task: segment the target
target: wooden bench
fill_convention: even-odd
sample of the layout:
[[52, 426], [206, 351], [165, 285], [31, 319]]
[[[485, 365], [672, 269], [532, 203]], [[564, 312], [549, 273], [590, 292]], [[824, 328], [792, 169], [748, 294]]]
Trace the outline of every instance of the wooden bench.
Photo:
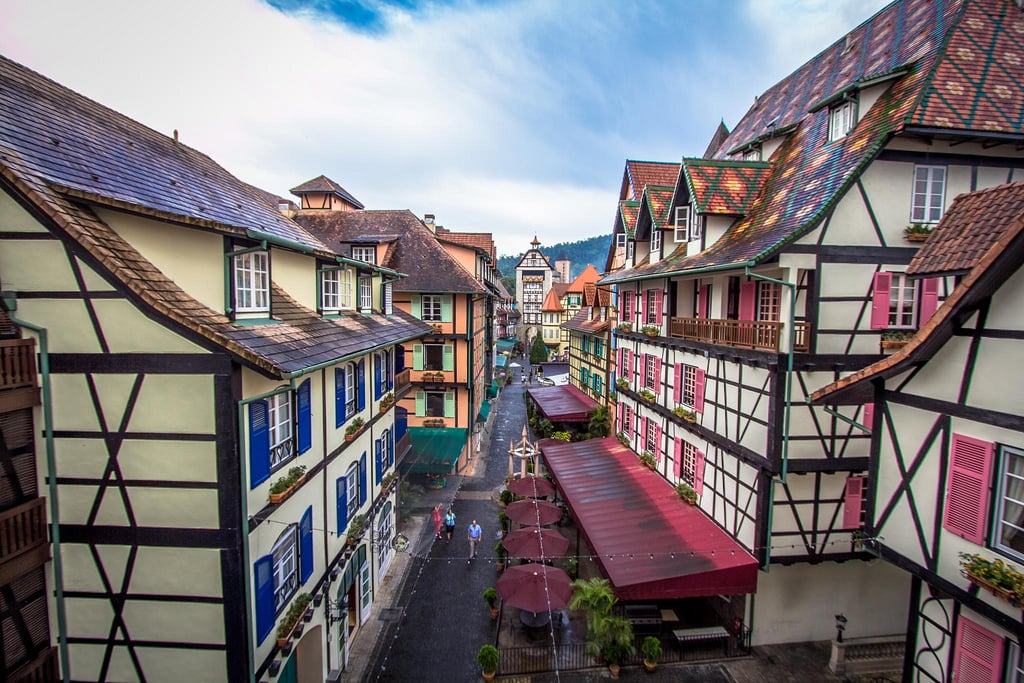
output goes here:
[[721, 641], [723, 647], [723, 651], [727, 653], [731, 635], [725, 627], [721, 626], [713, 626], [709, 627], [701, 627], [678, 629], [673, 629], [672, 633], [678, 643], [681, 645], [698, 642], [708, 642]]

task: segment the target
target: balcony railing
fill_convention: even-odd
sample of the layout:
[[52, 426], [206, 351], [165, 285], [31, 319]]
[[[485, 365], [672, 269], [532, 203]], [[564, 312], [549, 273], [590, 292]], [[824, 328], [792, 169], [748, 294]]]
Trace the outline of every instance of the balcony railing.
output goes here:
[[48, 545], [46, 506], [46, 497], [40, 497], [7, 510], [0, 512], [0, 564], [7, 562], [18, 556], [35, 548]]
[[10, 679], [10, 683], [49, 683], [60, 679], [58, 661], [58, 650], [56, 646], [52, 646], [40, 654], [34, 659], [13, 673]]
[[0, 389], [10, 389], [28, 386], [35, 386], [36, 382], [35, 353], [35, 339], [12, 339], [10, 340], [0, 340]]
[[[671, 317], [670, 322], [670, 336], [719, 344], [778, 352], [784, 323], [778, 322]], [[809, 324], [797, 321], [794, 325], [794, 351], [807, 351], [809, 342]]]
[[403, 395], [410, 386], [411, 388], [411, 369], [408, 368], [399, 372], [395, 373], [394, 384], [394, 392], [396, 396]]

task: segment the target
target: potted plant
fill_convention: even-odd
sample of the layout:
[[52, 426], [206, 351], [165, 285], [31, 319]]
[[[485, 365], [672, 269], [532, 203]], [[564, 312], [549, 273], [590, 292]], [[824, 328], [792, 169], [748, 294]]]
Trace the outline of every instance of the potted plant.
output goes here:
[[491, 616], [492, 620], [496, 620], [499, 612], [498, 603], [499, 595], [494, 587], [488, 587], [483, 593], [483, 599], [488, 606], [491, 612]]
[[495, 562], [497, 571], [500, 572], [504, 569], [507, 557], [507, 553], [501, 540], [498, 540], [494, 548], [496, 560]]
[[657, 464], [656, 460], [653, 454], [649, 451], [644, 451], [639, 457], [640, 462], [646, 467], [653, 470], [656, 468]]
[[594, 633], [588, 637], [587, 647], [595, 656], [599, 653], [607, 663], [613, 679], [618, 677], [622, 662], [636, 652], [634, 635], [632, 625], [627, 617], [614, 614], [600, 616], [596, 623]]
[[508, 515], [501, 509], [498, 514], [499, 529], [501, 530], [503, 538], [508, 533], [510, 525]]
[[626, 379], [622, 378], [618, 378], [616, 381], [616, 388], [620, 390], [627, 390], [629, 387], [629, 383]]
[[346, 535], [346, 543], [349, 545], [355, 545], [361, 538], [365, 530], [367, 519], [366, 514], [356, 514], [350, 521]]
[[381, 489], [382, 493], [389, 491], [392, 485], [398, 476], [396, 471], [392, 471], [382, 477], [381, 485]]
[[611, 614], [611, 611], [617, 600], [610, 586], [608, 579], [598, 578], [578, 579], [572, 582], [572, 593], [569, 603], [570, 610], [580, 610], [584, 612], [587, 624], [588, 640], [595, 636], [599, 620], [603, 617]]
[[640, 397], [644, 400], [648, 402], [655, 402], [656, 396], [653, 391], [645, 388], [639, 392]]
[[301, 485], [305, 478], [306, 466], [294, 466], [289, 468], [286, 474], [277, 480], [270, 486], [269, 493], [269, 500], [271, 504], [278, 504], [287, 498], [297, 488]]
[[697, 497], [696, 491], [687, 483], [681, 480], [676, 486], [676, 492], [679, 497], [691, 505], [696, 505]]
[[514, 495], [511, 491], [507, 489], [503, 489], [499, 495], [499, 502], [502, 506], [506, 506], [514, 500]]
[[1015, 568], [999, 559], [990, 560], [978, 554], [960, 553], [961, 572], [969, 581], [987, 590], [991, 593], [1015, 606], [1019, 606], [1024, 600], [1024, 573], [1019, 572]]
[[926, 240], [933, 230], [934, 226], [924, 223], [910, 223], [904, 230], [905, 239], [909, 241], [922, 241]]
[[562, 565], [563, 568], [572, 580], [576, 579], [578, 575], [578, 559], [575, 557], [568, 557]]
[[655, 325], [646, 325], [641, 328], [643, 334], [649, 337], [654, 337], [659, 335], [660, 331], [659, 327]]
[[291, 638], [296, 635], [300, 635], [301, 619], [308, 606], [312, 599], [310, 594], [304, 593], [295, 598], [278, 627], [277, 634], [277, 646], [283, 648], [290, 644]]
[[346, 442], [352, 442], [362, 429], [365, 423], [362, 417], [355, 417], [352, 421], [346, 428], [345, 433], [345, 438]]
[[886, 349], [891, 349], [900, 348], [905, 345], [913, 338], [916, 333], [915, 331], [897, 330], [886, 330], [882, 332], [881, 341], [881, 348]]
[[654, 672], [657, 667], [658, 658], [662, 655], [662, 648], [660, 640], [653, 636], [646, 636], [642, 642], [641, 646], [641, 650], [644, 662], [644, 666], [647, 672]]
[[572, 439], [572, 434], [567, 431], [553, 431], [550, 438], [566, 442], [570, 442]]
[[621, 332], [628, 333], [632, 332], [633, 328], [632, 323], [628, 322], [621, 322], [616, 326], [617, 331]]
[[624, 431], [619, 431], [616, 436], [619, 442], [624, 446], [629, 446], [629, 437]]
[[383, 413], [387, 411], [395, 402], [395, 397], [392, 392], [388, 392], [381, 398], [379, 406], [380, 406], [380, 412]]
[[492, 681], [495, 677], [499, 661], [499, 653], [496, 647], [490, 644], [486, 644], [481, 647], [476, 656], [476, 660], [481, 669], [483, 679], [486, 681]]

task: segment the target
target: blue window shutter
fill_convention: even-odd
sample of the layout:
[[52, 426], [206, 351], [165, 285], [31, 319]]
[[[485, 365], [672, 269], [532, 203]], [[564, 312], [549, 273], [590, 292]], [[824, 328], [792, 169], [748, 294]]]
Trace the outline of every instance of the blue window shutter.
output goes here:
[[298, 453], [303, 453], [311, 448], [311, 380], [307, 379], [298, 387], [297, 394], [297, 402], [298, 406], [297, 415], [297, 421]]
[[366, 502], [367, 490], [367, 454], [364, 450], [359, 463], [359, 502], [360, 506]]
[[262, 643], [275, 627], [276, 615], [273, 563], [273, 554], [260, 557], [254, 564], [254, 571], [256, 606], [256, 620], [257, 642]]
[[336, 480], [337, 508], [337, 528], [339, 536], [343, 534], [346, 528], [348, 519], [347, 500], [347, 477], [341, 477]]
[[375, 459], [375, 483], [380, 484], [382, 480], [382, 472], [383, 468], [382, 457], [382, 439], [376, 439], [374, 443]]
[[304, 584], [312, 574], [314, 561], [313, 552], [312, 523], [312, 506], [308, 506], [301, 519], [299, 531], [300, 539], [300, 564], [301, 578], [300, 585]]
[[249, 440], [250, 462], [250, 487], [253, 488], [270, 478], [270, 467], [268, 409], [268, 402], [264, 400], [252, 402], [249, 406]]
[[380, 361], [381, 357], [379, 354], [375, 354], [373, 359], [374, 377], [374, 398], [379, 400], [382, 394], [382, 370]]
[[394, 372], [397, 374], [405, 369], [405, 348], [401, 345], [395, 346], [395, 368]]
[[345, 412], [345, 368], [335, 368], [335, 393], [336, 397], [335, 408], [336, 428], [340, 427], [344, 424], [346, 416]]
[[358, 394], [357, 406], [357, 410], [360, 411], [364, 410], [365, 406], [365, 359], [359, 361], [357, 368], [357, 390]]

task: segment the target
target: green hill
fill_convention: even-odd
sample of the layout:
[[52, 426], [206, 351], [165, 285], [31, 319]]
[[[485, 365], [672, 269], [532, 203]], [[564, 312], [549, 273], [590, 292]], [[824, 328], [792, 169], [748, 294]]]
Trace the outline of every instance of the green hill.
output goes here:
[[[572, 279], [578, 276], [588, 264], [593, 264], [599, 272], [603, 272], [607, 257], [611, 238], [611, 233], [574, 242], [557, 243], [549, 246], [542, 245], [540, 250], [550, 260], [553, 266], [556, 258], [564, 257], [570, 261], [570, 271]], [[498, 256], [498, 267], [503, 276], [510, 276], [514, 278], [516, 265], [525, 253], [525, 250], [516, 255]]]

